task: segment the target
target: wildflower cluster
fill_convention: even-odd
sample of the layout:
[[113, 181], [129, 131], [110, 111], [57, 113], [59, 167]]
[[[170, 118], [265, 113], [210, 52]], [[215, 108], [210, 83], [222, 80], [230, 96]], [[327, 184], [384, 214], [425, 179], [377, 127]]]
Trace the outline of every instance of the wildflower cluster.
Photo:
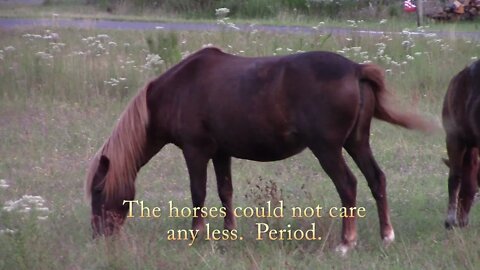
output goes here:
[[45, 205], [45, 200], [41, 196], [23, 195], [21, 199], [15, 200], [10, 200], [6, 202], [3, 208], [6, 212], [10, 212], [27, 213], [34, 212], [39, 214], [38, 219], [40, 220], [44, 220], [48, 218], [48, 214], [51, 211]]
[[148, 70], [154, 70], [158, 68], [164, 64], [164, 60], [157, 54], [148, 54], [145, 59], [145, 61], [144, 68]]
[[84, 38], [82, 38], [82, 42], [87, 46], [86, 54], [95, 56], [108, 55], [110, 54], [109, 49], [110, 48], [112, 48], [117, 47], [117, 43], [111, 40], [111, 38], [106, 34], [100, 34], [96, 36], [91, 36]]

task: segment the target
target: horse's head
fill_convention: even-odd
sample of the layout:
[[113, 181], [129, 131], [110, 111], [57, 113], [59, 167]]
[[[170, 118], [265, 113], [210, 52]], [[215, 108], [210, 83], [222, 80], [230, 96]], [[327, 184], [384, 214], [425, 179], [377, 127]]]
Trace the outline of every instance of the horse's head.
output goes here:
[[88, 176], [92, 178], [88, 180], [89, 186], [87, 186], [87, 192], [91, 197], [91, 206], [92, 210], [91, 223], [93, 231], [93, 237], [101, 236], [103, 235], [108, 236], [113, 234], [119, 230], [125, 219], [128, 209], [123, 205], [121, 201], [116, 199], [107, 197], [107, 193], [105, 192], [105, 188], [107, 181], [107, 176], [111, 167], [109, 158], [103, 155], [102, 155], [92, 163], [91, 172]]

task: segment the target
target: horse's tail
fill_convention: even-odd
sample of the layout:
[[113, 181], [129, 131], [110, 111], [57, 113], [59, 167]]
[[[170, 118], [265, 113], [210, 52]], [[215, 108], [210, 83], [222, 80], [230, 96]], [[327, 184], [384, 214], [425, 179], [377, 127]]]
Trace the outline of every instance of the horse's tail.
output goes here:
[[393, 94], [388, 91], [386, 87], [384, 72], [379, 66], [372, 64], [362, 64], [360, 67], [360, 79], [363, 81], [368, 83], [373, 90], [375, 98], [375, 104], [374, 117], [384, 121], [410, 129], [419, 130], [425, 132], [430, 132], [439, 129], [439, 125], [415, 113], [406, 111], [402, 111], [394, 107]]

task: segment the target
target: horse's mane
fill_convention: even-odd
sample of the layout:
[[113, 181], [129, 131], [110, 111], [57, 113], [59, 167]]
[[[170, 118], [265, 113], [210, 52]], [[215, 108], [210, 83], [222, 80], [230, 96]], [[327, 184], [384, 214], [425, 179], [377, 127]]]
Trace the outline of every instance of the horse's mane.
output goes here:
[[118, 120], [110, 136], [96, 154], [91, 162], [87, 176], [86, 187], [87, 196], [90, 197], [92, 189], [93, 179], [99, 165], [100, 157], [103, 155], [109, 159], [109, 168], [105, 178], [103, 193], [106, 197], [106, 201], [111, 201], [117, 198], [127, 198], [133, 195], [135, 190], [134, 183], [138, 170], [138, 165], [143, 158], [146, 141], [146, 130], [149, 121], [149, 117], [146, 100], [147, 85], [132, 99]]

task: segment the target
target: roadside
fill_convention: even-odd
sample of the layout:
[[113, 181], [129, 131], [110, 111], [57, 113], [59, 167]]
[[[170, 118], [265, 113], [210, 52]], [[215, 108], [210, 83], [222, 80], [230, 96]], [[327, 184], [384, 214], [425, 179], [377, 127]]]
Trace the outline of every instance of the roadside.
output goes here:
[[49, 19], [13, 18], [0, 18], [0, 29], [28, 28], [41, 27], [82, 28], [80, 29], [105, 29], [128, 30], [157, 30], [180, 31], [220, 31], [224, 30], [239, 31], [261, 31], [285, 33], [326, 34], [346, 35], [353, 34], [360, 34], [365, 36], [394, 35], [405, 34], [417, 36], [434, 35], [444, 38], [459, 38], [476, 40], [480, 40], [480, 32], [435, 31], [383, 31], [360, 28], [352, 28], [325, 26], [310, 27], [306, 26], [289, 26], [267, 25], [243, 24], [225, 24], [211, 23], [189, 22], [151, 22], [110, 20], [102, 19], [98, 20], [86, 19], [64, 19], [53, 17]]
[[[113, 12], [108, 12], [93, 5], [81, 5], [76, 1], [68, 1], [61, 4], [49, 5], [42, 4], [43, 0], [0, 0], [0, 18], [58, 19], [123, 21], [146, 22], [162, 22], [166, 23], [179, 22], [215, 24], [215, 19], [210, 19], [186, 16], [176, 13], [170, 13], [158, 9], [144, 10], [140, 12], [125, 11]], [[349, 20], [338, 18], [329, 18], [314, 16], [307, 16], [293, 12], [285, 12], [269, 18], [255, 19], [230, 18], [229, 21], [239, 25], [248, 25], [250, 24], [263, 25], [302, 27], [326, 26], [330, 27], [352, 29], [358, 28], [388, 32], [399, 32], [405, 29], [415, 30], [417, 28], [416, 23], [415, 14], [401, 14], [401, 16], [391, 17], [390, 15], [386, 20], [382, 17], [368, 17], [364, 20]], [[426, 19], [426, 24], [425, 28], [431, 31], [452, 32], [476, 32], [480, 31], [480, 24], [473, 22], [439, 23], [435, 23]], [[216, 11], [212, 9], [212, 14]]]
[[45, 0], [0, 0], [0, 4], [21, 5], [42, 5], [44, 1]]

